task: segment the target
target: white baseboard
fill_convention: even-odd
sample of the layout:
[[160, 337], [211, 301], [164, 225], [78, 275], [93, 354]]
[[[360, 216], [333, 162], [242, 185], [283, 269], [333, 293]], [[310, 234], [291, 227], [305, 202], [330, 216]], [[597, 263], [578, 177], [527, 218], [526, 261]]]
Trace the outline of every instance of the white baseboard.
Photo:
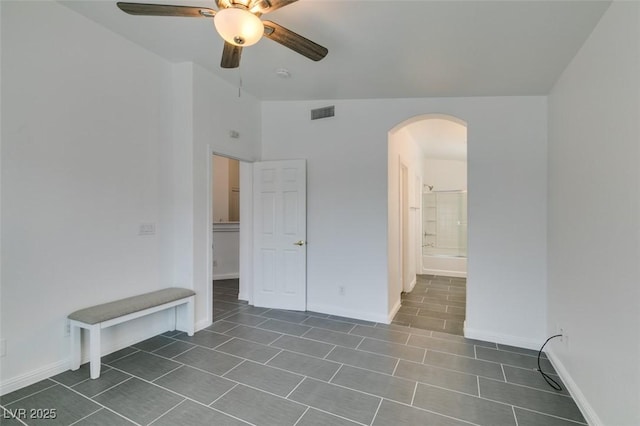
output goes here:
[[387, 323], [387, 315], [383, 314], [377, 314], [366, 312], [343, 309], [330, 305], [323, 305], [321, 304], [307, 303], [307, 310], [327, 314], [374, 322]]
[[35, 383], [63, 372], [70, 369], [70, 359], [67, 358], [45, 366], [18, 376], [12, 378], [8, 380], [3, 380], [0, 386], [0, 395], [4, 395]]
[[213, 276], [213, 280], [217, 280], [234, 279], [239, 279], [240, 277], [238, 272], [233, 273], [219, 274], [214, 273]]
[[194, 324], [194, 328], [196, 332], [208, 327], [212, 325], [212, 321], [210, 321], [205, 318], [205, 319], [198, 321]]
[[464, 323], [464, 337], [491, 342], [530, 349], [537, 350], [540, 348], [544, 341], [536, 339], [525, 338], [518, 336], [492, 332], [491, 331], [475, 329], [467, 326], [466, 320]]
[[[390, 324], [393, 319], [401, 307], [401, 299], [398, 299], [398, 300], [394, 306], [391, 310], [387, 318], [386, 324]], [[415, 286], [415, 282], [414, 280], [414, 284]]]
[[467, 276], [467, 272], [463, 272], [450, 270], [432, 269], [429, 269], [423, 268], [422, 273], [422, 274], [442, 276], [453, 277], [466, 278]]
[[410, 293], [414, 288], [417, 283], [417, 277], [414, 277], [412, 281], [409, 285], [409, 289], [407, 290], [403, 290], [407, 293]]
[[604, 424], [599, 417], [566, 368], [554, 352], [552, 348], [550, 347], [545, 351], [549, 360], [565, 385], [568, 391], [573, 398], [589, 426], [603, 426]]

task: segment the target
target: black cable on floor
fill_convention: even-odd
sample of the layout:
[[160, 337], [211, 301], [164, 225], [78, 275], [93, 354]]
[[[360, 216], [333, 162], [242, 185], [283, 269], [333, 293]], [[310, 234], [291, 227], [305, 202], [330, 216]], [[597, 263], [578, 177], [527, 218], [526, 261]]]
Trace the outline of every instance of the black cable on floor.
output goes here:
[[541, 355], [545, 346], [551, 339], [562, 336], [562, 334], [558, 334], [552, 336], [548, 338], [542, 346], [539, 351], [537, 360], [538, 366], [538, 370], [541, 374], [545, 381], [554, 389], [558, 391], [563, 391], [562, 387], [551, 377], [542, 370], [540, 362]]

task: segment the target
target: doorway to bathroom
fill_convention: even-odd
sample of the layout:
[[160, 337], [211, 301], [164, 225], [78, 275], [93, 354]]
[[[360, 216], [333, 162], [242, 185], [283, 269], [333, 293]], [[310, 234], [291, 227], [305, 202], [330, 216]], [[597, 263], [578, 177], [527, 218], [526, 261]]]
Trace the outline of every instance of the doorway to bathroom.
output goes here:
[[[467, 240], [468, 215], [467, 200], [467, 127], [465, 122], [455, 117], [438, 114], [429, 114], [408, 120], [390, 131], [390, 166], [393, 155], [400, 158], [400, 169], [389, 173], [398, 173], [397, 196], [389, 195], [390, 211], [397, 210], [397, 235], [399, 258], [395, 269], [390, 261], [390, 271], [397, 270], [398, 283], [390, 282], [390, 301], [397, 297], [398, 302], [392, 308], [394, 323], [442, 332], [463, 335], [466, 312]], [[407, 261], [408, 251], [414, 256], [415, 262]], [[402, 293], [395, 297], [394, 289]], [[414, 181], [412, 188], [406, 183]], [[395, 240], [390, 234], [390, 244]], [[396, 228], [390, 221], [390, 229]], [[398, 206], [390, 207], [395, 201]]]

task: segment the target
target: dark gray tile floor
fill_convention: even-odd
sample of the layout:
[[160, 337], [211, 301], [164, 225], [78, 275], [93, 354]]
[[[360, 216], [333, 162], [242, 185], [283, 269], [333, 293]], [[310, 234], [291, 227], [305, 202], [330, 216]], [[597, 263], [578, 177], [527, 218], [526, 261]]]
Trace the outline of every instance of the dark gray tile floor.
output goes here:
[[432, 275], [417, 275], [415, 287], [410, 293], [402, 293], [402, 305], [392, 322], [394, 324], [454, 334], [462, 336], [465, 317], [466, 301], [466, 279]]
[[[542, 426], [553, 425], [576, 426], [585, 422], [572, 398], [565, 392], [554, 392], [532, 368], [536, 360], [534, 351], [469, 339], [451, 334], [397, 325], [391, 326], [309, 312], [303, 313], [256, 308], [243, 304], [236, 304], [224, 314], [220, 312], [214, 324], [191, 338], [180, 332], [168, 332], [104, 357], [101, 378], [91, 381], [87, 364], [75, 372], [68, 371], [1, 397], [2, 425], [212, 425], [321, 426], [341, 425], [410, 426], [421, 425]], [[55, 410], [56, 419], [29, 418], [30, 409]], [[545, 367], [551, 374], [554, 370], [545, 358]]]

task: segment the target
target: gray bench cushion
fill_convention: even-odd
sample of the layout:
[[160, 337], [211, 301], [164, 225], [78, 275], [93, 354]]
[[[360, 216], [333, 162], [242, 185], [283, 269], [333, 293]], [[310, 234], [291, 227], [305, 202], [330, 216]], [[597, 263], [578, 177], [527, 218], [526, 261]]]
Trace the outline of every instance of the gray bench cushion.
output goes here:
[[88, 324], [96, 324], [146, 309], [191, 296], [196, 294], [193, 290], [182, 288], [166, 288], [164, 289], [95, 306], [76, 311], [70, 314], [67, 318]]

